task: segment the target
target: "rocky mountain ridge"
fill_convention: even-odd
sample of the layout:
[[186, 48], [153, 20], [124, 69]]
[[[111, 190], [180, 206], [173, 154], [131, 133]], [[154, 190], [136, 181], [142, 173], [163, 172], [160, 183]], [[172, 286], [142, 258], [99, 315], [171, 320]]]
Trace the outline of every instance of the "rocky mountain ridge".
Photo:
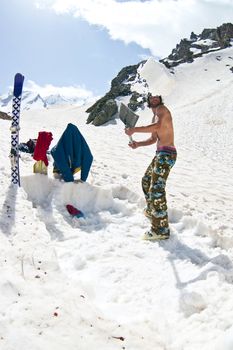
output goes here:
[[[145, 96], [141, 95], [136, 92], [131, 90], [131, 86], [136, 82], [146, 85], [145, 81], [141, 79], [138, 73], [138, 68], [147, 61], [143, 61], [139, 63], [131, 66], [124, 67], [112, 81], [110, 90], [90, 107], [85, 111], [90, 114], [87, 119], [87, 123], [91, 123], [96, 126], [104, 124], [113, 118], [116, 114], [118, 110], [116, 99], [125, 96], [129, 96], [129, 100], [128, 107], [134, 111], [143, 106], [146, 101]], [[189, 39], [182, 39], [169, 56], [159, 61], [165, 65], [174, 74], [173, 68], [183, 63], [192, 63], [197, 58], [214, 51], [218, 51], [224, 49], [233, 45], [233, 23], [226, 23], [215, 29], [204, 29], [199, 36], [192, 32]], [[233, 66], [229, 68], [233, 73]]]
[[193, 31], [191, 34], [189, 39], [182, 39], [180, 42], [168, 57], [160, 60], [166, 67], [170, 68], [186, 62], [189, 63], [193, 62], [195, 58], [200, 57], [210, 52], [217, 51], [224, 49], [233, 45], [233, 23], [226, 23], [215, 29], [204, 29], [200, 35], [196, 35]]

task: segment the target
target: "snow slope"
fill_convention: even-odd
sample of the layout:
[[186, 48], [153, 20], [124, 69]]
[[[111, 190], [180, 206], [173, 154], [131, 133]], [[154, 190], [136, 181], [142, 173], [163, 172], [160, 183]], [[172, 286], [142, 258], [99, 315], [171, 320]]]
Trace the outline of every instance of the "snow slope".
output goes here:
[[[177, 66], [174, 76], [175, 85], [165, 102], [172, 112], [175, 129], [178, 160], [170, 175], [167, 185], [171, 238], [167, 241], [152, 243], [141, 240], [141, 236], [149, 228], [149, 223], [142, 213], [144, 202], [140, 183], [141, 178], [155, 151], [154, 146], [132, 150], [127, 146], [128, 140], [122, 124], [118, 119], [100, 128], [86, 124], [85, 106], [67, 106], [46, 110], [22, 111], [20, 139], [24, 143], [30, 138], [35, 138], [39, 131], [52, 131], [54, 139], [52, 145], [56, 144], [67, 124], [71, 122], [78, 126], [88, 143], [94, 156], [94, 161], [87, 183], [81, 184], [65, 183], [52, 179], [52, 158], [49, 163], [49, 177], [32, 174], [33, 160], [26, 152], [21, 154], [22, 187], [18, 189], [10, 185], [10, 165], [8, 157], [10, 145], [9, 121], [0, 120], [1, 153], [0, 158], [1, 184], [0, 207], [0, 272], [0, 348], [4, 350], [26, 349], [41, 350], [85, 350], [100, 348], [104, 350], [126, 349], [131, 350], [195, 350], [228, 350], [233, 348], [233, 270], [232, 205], [233, 187], [232, 152], [233, 108], [232, 89], [233, 75], [230, 70], [233, 60], [232, 48], [197, 59], [194, 63]], [[85, 213], [85, 219], [72, 219], [64, 207], [68, 203], [75, 205]], [[149, 123], [151, 119], [151, 110], [145, 109], [140, 114], [138, 125]], [[137, 140], [144, 135], [136, 135]]]

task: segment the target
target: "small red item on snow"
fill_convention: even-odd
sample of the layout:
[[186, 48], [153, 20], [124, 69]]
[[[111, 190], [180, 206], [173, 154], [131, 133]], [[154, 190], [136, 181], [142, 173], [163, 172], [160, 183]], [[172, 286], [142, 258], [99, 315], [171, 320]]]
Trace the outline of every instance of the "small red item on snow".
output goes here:
[[79, 210], [73, 206], [68, 204], [69, 205], [66, 205], [67, 210], [69, 213], [70, 214], [73, 216], [75, 216], [79, 218], [80, 217], [84, 217], [83, 213]]

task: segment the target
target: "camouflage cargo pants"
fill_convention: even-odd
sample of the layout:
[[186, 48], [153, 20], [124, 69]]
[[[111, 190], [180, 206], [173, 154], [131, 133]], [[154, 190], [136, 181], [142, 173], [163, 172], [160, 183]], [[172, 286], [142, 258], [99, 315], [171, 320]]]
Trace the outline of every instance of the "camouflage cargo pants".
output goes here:
[[168, 221], [167, 205], [165, 188], [167, 179], [171, 169], [176, 161], [177, 154], [175, 150], [171, 151], [161, 151], [157, 152], [151, 163], [147, 169], [142, 179], [142, 187], [145, 197], [147, 205], [145, 211], [145, 215], [151, 219], [151, 233], [154, 235], [164, 235], [169, 236], [170, 233]]

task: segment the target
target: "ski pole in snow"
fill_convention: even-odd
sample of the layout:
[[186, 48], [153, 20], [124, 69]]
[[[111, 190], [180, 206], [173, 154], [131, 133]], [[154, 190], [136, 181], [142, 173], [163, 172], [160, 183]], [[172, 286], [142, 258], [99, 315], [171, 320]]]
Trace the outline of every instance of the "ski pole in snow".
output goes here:
[[13, 97], [12, 106], [12, 122], [10, 130], [11, 132], [11, 149], [10, 153], [11, 167], [11, 182], [14, 184], [18, 184], [19, 187], [20, 185], [19, 160], [19, 134], [20, 126], [19, 128], [20, 115], [20, 111], [22, 91], [24, 79], [23, 75], [19, 73], [15, 74], [14, 83]]

